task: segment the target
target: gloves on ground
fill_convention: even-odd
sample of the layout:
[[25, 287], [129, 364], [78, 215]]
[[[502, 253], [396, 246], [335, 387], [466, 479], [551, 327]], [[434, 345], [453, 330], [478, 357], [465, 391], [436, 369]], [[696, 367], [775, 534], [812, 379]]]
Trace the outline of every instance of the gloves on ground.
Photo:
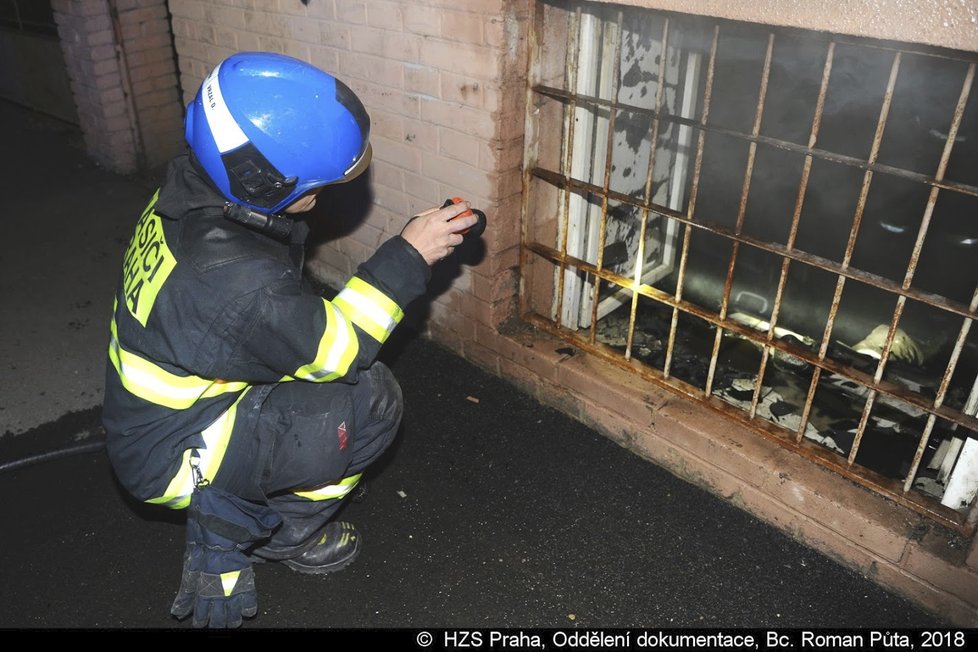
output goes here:
[[193, 627], [230, 628], [240, 627], [243, 617], [253, 617], [257, 612], [257, 598], [254, 575], [250, 560], [244, 551], [255, 542], [268, 537], [281, 522], [281, 517], [273, 510], [265, 506], [254, 504], [210, 486], [204, 486], [195, 490], [188, 509], [186, 543], [181, 584], [171, 609], [171, 614], [181, 620], [193, 613]]

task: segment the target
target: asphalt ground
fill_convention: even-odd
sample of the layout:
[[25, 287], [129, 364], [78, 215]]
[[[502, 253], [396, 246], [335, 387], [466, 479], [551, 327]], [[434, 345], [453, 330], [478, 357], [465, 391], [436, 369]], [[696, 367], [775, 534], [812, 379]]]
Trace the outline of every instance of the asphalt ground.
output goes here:
[[[598, 628], [922, 628], [943, 626], [942, 620], [733, 506], [632, 453], [407, 329], [386, 345], [382, 358], [392, 367], [403, 388], [407, 409], [396, 443], [364, 476], [363, 487], [340, 513], [359, 527], [365, 546], [356, 564], [330, 577], [303, 576], [271, 563], [256, 567], [260, 613], [244, 629], [327, 628], [348, 637], [367, 630], [438, 628], [531, 628], [591, 630]], [[99, 409], [109, 310], [124, 243], [151, 191], [146, 177], [123, 177], [102, 170], [84, 158], [77, 130], [0, 102], [8, 154], [0, 159], [0, 176], [13, 200], [2, 228], [0, 397], [0, 495], [4, 496], [0, 605], [0, 628], [146, 629], [189, 628], [167, 613], [179, 580], [183, 542], [182, 514], [133, 502], [116, 483], [103, 449]], [[55, 458], [54, 452], [86, 445], [88, 451]], [[35, 455], [43, 459], [12, 469], [11, 462]], [[404, 649], [419, 649], [411, 638]]]

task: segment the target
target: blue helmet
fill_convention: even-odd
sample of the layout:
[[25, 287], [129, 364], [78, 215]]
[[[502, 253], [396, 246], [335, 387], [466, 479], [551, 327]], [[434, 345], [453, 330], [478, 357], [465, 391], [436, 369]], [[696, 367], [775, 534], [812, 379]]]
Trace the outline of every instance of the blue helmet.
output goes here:
[[361, 172], [370, 161], [369, 118], [359, 98], [344, 84], [332, 76], [301, 60], [274, 53], [245, 52], [232, 55], [217, 66], [203, 82], [193, 102], [188, 105], [184, 135], [199, 164], [228, 200], [267, 213], [279, 213], [305, 193], [319, 186], [349, 180]]

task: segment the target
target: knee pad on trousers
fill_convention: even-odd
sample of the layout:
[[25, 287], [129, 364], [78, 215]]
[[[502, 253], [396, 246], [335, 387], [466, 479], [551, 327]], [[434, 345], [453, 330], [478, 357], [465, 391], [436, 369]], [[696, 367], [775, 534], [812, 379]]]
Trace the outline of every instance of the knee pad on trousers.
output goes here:
[[401, 389], [393, 374], [387, 366], [380, 362], [376, 362], [368, 371], [372, 392], [372, 396], [369, 415], [371, 420], [392, 423], [395, 430], [400, 421], [403, 414], [403, 397]]

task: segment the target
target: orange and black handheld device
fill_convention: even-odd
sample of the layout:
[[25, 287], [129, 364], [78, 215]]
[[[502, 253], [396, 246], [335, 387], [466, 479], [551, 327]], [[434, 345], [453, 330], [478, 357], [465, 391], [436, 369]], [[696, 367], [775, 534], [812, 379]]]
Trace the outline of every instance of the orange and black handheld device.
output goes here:
[[[474, 214], [478, 217], [478, 222], [471, 227], [460, 232], [465, 239], [480, 237], [486, 228], [487, 221], [485, 213], [480, 210], [472, 208], [456, 216], [453, 220], [467, 215]], [[460, 197], [452, 197], [451, 199], [447, 199], [442, 206], [444, 208], [465, 201]]]

